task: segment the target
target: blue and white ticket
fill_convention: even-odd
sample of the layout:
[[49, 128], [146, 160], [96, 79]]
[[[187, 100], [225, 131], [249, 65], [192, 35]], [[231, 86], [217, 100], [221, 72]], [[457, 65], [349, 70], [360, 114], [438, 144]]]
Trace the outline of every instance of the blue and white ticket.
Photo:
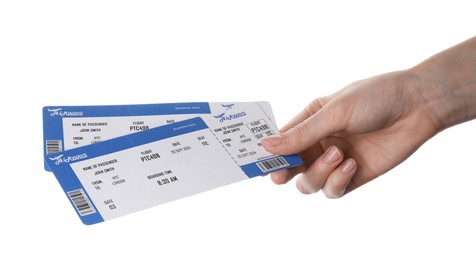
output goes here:
[[[266, 102], [253, 102], [223, 103], [213, 102], [209, 103], [201, 102], [188, 103], [149, 104], [133, 105], [84, 106], [49, 106], [43, 108], [44, 152], [45, 159], [48, 154], [55, 153], [95, 143], [136, 132], [171, 123], [199, 116], [212, 118], [216, 117], [225, 119], [238, 113], [240, 109], [247, 107], [254, 106], [262, 110], [264, 114], [263, 119], [271, 121], [270, 123], [276, 125], [270, 104]], [[272, 130], [258, 132], [257, 135], [266, 134], [272, 134]], [[45, 162], [45, 170], [50, 171], [48, 167]]]
[[53, 154], [48, 154], [45, 160], [59, 182], [84, 224], [94, 224], [167, 202], [281, 169], [299, 165], [303, 162], [297, 155], [281, 156], [270, 154], [262, 148], [260, 139], [270, 131], [277, 132], [276, 126], [259, 106], [246, 103], [224, 111], [217, 115], [197, 117], [106, 140], [93, 145], [88, 145]]

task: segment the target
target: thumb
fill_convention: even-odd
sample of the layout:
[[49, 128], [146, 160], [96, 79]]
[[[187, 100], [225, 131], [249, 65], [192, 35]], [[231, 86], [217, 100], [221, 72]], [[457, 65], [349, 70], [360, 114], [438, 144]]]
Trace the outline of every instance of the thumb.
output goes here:
[[321, 140], [343, 129], [342, 122], [337, 109], [330, 110], [328, 105], [310, 117], [288, 130], [280, 134], [267, 137], [264, 137], [261, 141], [264, 148], [270, 153], [284, 155], [298, 153], [303, 151], [310, 147]]

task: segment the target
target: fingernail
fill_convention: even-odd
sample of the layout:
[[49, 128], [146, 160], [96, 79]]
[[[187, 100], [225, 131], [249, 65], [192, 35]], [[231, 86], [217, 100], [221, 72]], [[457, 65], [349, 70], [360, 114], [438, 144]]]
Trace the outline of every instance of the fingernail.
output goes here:
[[282, 141], [282, 136], [280, 135], [273, 135], [271, 136], [270, 136], [262, 138], [262, 143], [263, 143], [270, 146], [275, 146], [279, 145]]
[[356, 167], [356, 164], [354, 160], [350, 159], [349, 159], [345, 161], [342, 167], [342, 171], [346, 174], [351, 174], [349, 173], [353, 172]]
[[338, 161], [341, 156], [340, 152], [335, 146], [331, 146], [326, 152], [324, 158], [325, 161], [330, 164], [335, 162]]

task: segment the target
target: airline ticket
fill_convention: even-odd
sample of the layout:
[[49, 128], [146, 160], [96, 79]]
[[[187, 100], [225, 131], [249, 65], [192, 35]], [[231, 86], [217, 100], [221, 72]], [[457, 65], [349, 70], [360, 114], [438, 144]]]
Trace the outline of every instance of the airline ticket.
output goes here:
[[156, 127], [96, 143], [46, 155], [45, 161], [56, 177], [81, 220], [85, 224], [93, 224], [118, 217], [164, 203], [274, 171], [303, 164], [298, 155], [277, 156], [269, 153], [262, 148], [260, 140], [264, 136], [276, 133], [278, 130], [267, 113], [256, 103], [237, 103], [228, 109], [220, 104], [209, 104], [209, 107], [220, 106], [219, 113], [212, 113]]

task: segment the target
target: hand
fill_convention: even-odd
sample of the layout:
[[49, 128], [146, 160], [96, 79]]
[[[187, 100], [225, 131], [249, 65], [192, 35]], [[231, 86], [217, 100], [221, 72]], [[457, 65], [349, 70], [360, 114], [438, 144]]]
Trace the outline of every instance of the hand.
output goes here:
[[338, 198], [385, 173], [406, 159], [426, 141], [440, 131], [460, 123], [476, 118], [476, 36], [429, 58], [409, 70], [385, 74], [368, 79], [356, 82], [330, 96], [319, 98], [315, 100], [285, 126], [281, 130], [282, 134], [262, 139], [263, 147], [274, 154], [288, 154], [299, 153], [304, 161], [302, 166], [271, 173], [271, 179], [278, 184], [282, 184], [287, 182], [299, 173], [303, 173], [296, 182], [297, 188], [304, 194], [318, 192], [321, 188], [327, 197]]
[[439, 131], [429, 113], [422, 104], [422, 97], [418, 78], [409, 71], [401, 71], [382, 75], [356, 82], [330, 96], [319, 98], [313, 101], [299, 114], [281, 129], [282, 134], [265, 138], [262, 141], [264, 148], [274, 154], [288, 154], [299, 153], [305, 163], [301, 166], [272, 173], [271, 178], [276, 184], [283, 184], [302, 172], [296, 183], [297, 188], [304, 194], [315, 193], [321, 189], [328, 198], [338, 198], [388, 171], [406, 159], [426, 141]]

